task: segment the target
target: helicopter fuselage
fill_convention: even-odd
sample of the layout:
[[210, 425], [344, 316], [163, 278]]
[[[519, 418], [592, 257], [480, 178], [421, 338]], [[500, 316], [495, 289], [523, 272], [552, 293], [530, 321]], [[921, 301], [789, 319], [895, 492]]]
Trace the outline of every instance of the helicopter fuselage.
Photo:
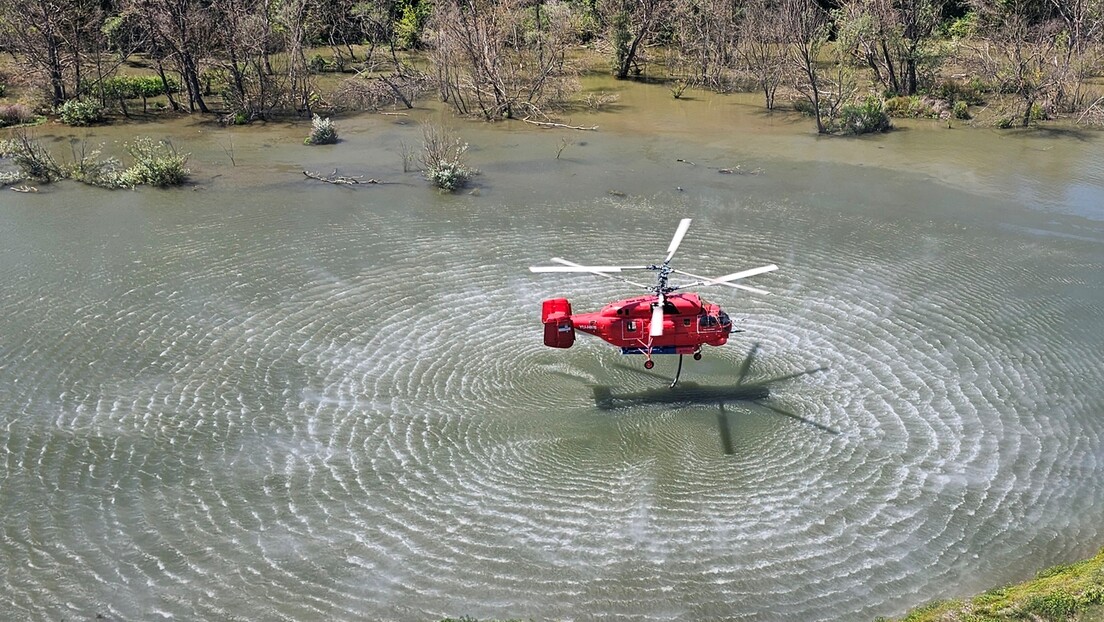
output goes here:
[[665, 297], [662, 316], [663, 330], [661, 335], [652, 335], [651, 326], [657, 296], [651, 295], [616, 301], [595, 312], [572, 314], [570, 303], [564, 298], [543, 301], [542, 320], [545, 325], [545, 344], [551, 347], [567, 348], [573, 344], [575, 331], [591, 334], [621, 349], [623, 354], [697, 354], [703, 345], [720, 346], [725, 344], [732, 330], [732, 321], [719, 305], [707, 302], [695, 293], [672, 293]]

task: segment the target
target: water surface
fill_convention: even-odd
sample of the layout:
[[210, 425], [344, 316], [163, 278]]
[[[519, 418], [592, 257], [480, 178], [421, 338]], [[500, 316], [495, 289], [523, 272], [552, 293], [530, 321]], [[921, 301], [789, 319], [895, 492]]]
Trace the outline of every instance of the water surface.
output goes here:
[[[661, 87], [598, 81], [590, 88], [621, 90], [615, 110], [572, 114], [570, 124], [599, 126], [597, 133], [466, 123], [431, 109], [339, 120], [340, 145], [304, 148], [305, 124], [225, 130], [187, 119], [162, 126], [99, 128], [82, 137], [111, 146], [141, 131], [157, 131], [191, 154], [195, 185], [183, 189], [110, 192], [64, 184], [30, 195], [5, 192], [0, 203], [0, 485], [2, 608], [20, 618], [356, 620], [433, 618], [851, 620], [898, 614], [927, 600], [970, 594], [1094, 552], [1104, 543], [1104, 422], [1104, 179], [1100, 136], [1081, 132], [1004, 133], [917, 123], [892, 134], [860, 139], [818, 139], [803, 120], [762, 114], [752, 96], [674, 99]], [[557, 256], [593, 263], [659, 261], [681, 217], [695, 219], [675, 262], [690, 273], [723, 274], [769, 262], [782, 269], [754, 280], [774, 296], [703, 290], [742, 322], [745, 332], [686, 367], [683, 378], [711, 385], [731, 384], [754, 347], [749, 382], [826, 366], [825, 371], [774, 384], [767, 403], [823, 426], [807, 425], [751, 403], [707, 404], [597, 409], [592, 386], [635, 393], [662, 382], [618, 365], [642, 363], [590, 338], [563, 352], [541, 345], [540, 300], [565, 295], [581, 311], [638, 293], [615, 282], [582, 276], [532, 275], [525, 268]], [[420, 120], [444, 120], [470, 143], [476, 191], [445, 197], [402, 168], [399, 144], [418, 145]], [[386, 184], [339, 188], [303, 178], [302, 169], [376, 178]], [[734, 453], [723, 453], [719, 425], [728, 425]], [[671, 374], [675, 360], [663, 357], [655, 371]]]

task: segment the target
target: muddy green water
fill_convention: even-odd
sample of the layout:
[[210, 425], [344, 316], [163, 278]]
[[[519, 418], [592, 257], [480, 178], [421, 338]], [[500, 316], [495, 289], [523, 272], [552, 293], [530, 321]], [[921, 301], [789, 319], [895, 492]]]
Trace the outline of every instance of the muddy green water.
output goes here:
[[[1093, 554], [1104, 543], [1104, 135], [1081, 131], [994, 132], [919, 121], [887, 135], [853, 139], [817, 138], [806, 120], [762, 113], [754, 96], [672, 98], [663, 87], [594, 80], [587, 88], [620, 92], [616, 105], [564, 119], [597, 132], [465, 123], [435, 109], [338, 119], [339, 145], [302, 147], [307, 124], [225, 129], [188, 119], [157, 125], [99, 128], [77, 135], [115, 150], [138, 132], [169, 139], [191, 155], [194, 185], [182, 189], [109, 192], [68, 184], [0, 196], [0, 606], [9, 619], [222, 620], [426, 620], [449, 616], [582, 620], [865, 620], [1031, 576], [1039, 568]], [[773, 383], [763, 403], [636, 403], [611, 411], [595, 407], [594, 386], [619, 394], [656, 389], [663, 381], [639, 373], [641, 361], [589, 338], [562, 352], [541, 345], [540, 300], [565, 295], [579, 311], [639, 293], [612, 280], [526, 271], [554, 256], [598, 264], [659, 262], [680, 217], [695, 219], [674, 263], [688, 272], [717, 275], [772, 262], [782, 269], [749, 282], [775, 295], [707, 290], [746, 330], [685, 369], [684, 380], [730, 386], [746, 363], [750, 383], [821, 367], [827, 370]], [[475, 191], [441, 196], [401, 165], [400, 144], [418, 145], [425, 120], [445, 121], [469, 143]], [[377, 178], [387, 184], [340, 187], [305, 179], [302, 170]], [[673, 373], [669, 356], [654, 371]]]

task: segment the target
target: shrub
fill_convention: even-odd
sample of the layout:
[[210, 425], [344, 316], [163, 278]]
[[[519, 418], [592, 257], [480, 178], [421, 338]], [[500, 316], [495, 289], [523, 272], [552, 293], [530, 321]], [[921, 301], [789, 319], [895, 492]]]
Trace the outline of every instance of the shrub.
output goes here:
[[812, 102], [803, 98], [793, 100], [792, 105], [793, 109], [804, 116], [815, 116], [815, 110]]
[[[65, 178], [65, 173], [46, 148], [24, 131], [19, 131], [13, 139], [0, 141], [0, 158], [10, 158], [20, 171], [18, 178], [24, 178], [43, 183], [50, 183]], [[10, 181], [17, 178], [13, 177], [4, 181]]]
[[430, 3], [417, 0], [407, 0], [402, 3], [401, 16], [395, 24], [395, 32], [396, 42], [400, 49], [418, 49], [422, 33], [427, 23], [431, 13]]
[[945, 30], [947, 36], [957, 39], [968, 39], [976, 33], [977, 29], [977, 15], [974, 11], [970, 11], [946, 25]]
[[875, 96], [870, 96], [860, 104], [852, 104], [843, 106], [837, 116], [830, 121], [830, 130], [836, 133], [847, 134], [861, 134], [888, 131], [892, 126], [880, 99]]
[[0, 97], [4, 97], [6, 94], [6, 85], [2, 83], [0, 83]]
[[119, 175], [123, 185], [130, 186], [145, 184], [162, 187], [182, 184], [186, 179], [190, 171], [184, 167], [190, 154], [179, 154], [171, 144], [163, 141], [155, 143], [151, 138], [142, 137], [127, 145], [127, 150], [135, 161], [134, 165]]
[[984, 103], [984, 95], [989, 89], [980, 79], [974, 78], [967, 82], [961, 83], [953, 80], [949, 80], [939, 83], [933, 91], [933, 95], [942, 99], [950, 101], [964, 101], [970, 105], [978, 105]]
[[426, 179], [438, 188], [447, 192], [451, 192], [463, 187], [476, 171], [467, 167], [465, 157], [468, 145], [459, 138], [450, 136], [436, 126], [426, 126], [423, 130], [423, 152], [421, 158]]
[[246, 125], [250, 124], [251, 120], [250, 114], [243, 110], [238, 110], [224, 119], [230, 125]]
[[61, 120], [64, 124], [72, 126], [85, 126], [92, 125], [103, 122], [105, 118], [103, 110], [99, 105], [93, 102], [76, 99], [72, 99], [63, 103], [57, 110]]
[[34, 120], [35, 116], [28, 106], [21, 104], [13, 104], [11, 105], [0, 105], [0, 127], [5, 127], [27, 123]]
[[[156, 97], [170, 92], [175, 93], [180, 91], [180, 84], [171, 77], [167, 78], [169, 87], [167, 92], [164, 84], [159, 76], [118, 75], [104, 79], [102, 84], [105, 94], [109, 97], [130, 99]], [[89, 92], [91, 88], [85, 88], [84, 92]]]
[[967, 120], [971, 118], [971, 116], [968, 110], [968, 103], [960, 100], [955, 102], [953, 106], [953, 115], [956, 119]]
[[128, 186], [121, 174], [121, 164], [118, 159], [111, 157], [100, 160], [101, 150], [97, 148], [89, 151], [86, 144], [82, 141], [78, 144], [73, 144], [73, 160], [65, 169], [65, 175], [70, 179], [95, 186], [114, 189]]
[[1051, 593], [1032, 597], [1023, 607], [1026, 613], [1038, 615], [1047, 620], [1065, 620], [1072, 616], [1078, 609], [1078, 604], [1076, 599], [1066, 592], [1059, 590]]
[[333, 122], [330, 118], [323, 118], [316, 114], [312, 118], [312, 129], [310, 134], [304, 141], [305, 144], [312, 145], [333, 144], [337, 142], [338, 138], [335, 126]]
[[901, 118], [938, 118], [939, 114], [931, 104], [923, 98], [919, 96], [903, 96], [893, 98], [885, 102], [885, 108], [886, 112], [889, 116]]
[[326, 71], [329, 64], [326, 59], [319, 54], [316, 54], [312, 56], [308, 62], [309, 69], [314, 73], [321, 73]]

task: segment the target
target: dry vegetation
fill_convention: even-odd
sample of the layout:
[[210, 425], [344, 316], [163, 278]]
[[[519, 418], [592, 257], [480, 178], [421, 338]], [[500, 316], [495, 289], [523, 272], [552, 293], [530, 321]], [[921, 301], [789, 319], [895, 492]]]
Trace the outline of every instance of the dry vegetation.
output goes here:
[[[0, 0], [0, 49], [18, 65], [0, 77], [0, 124], [19, 124], [77, 99], [130, 116], [140, 95], [144, 115], [161, 110], [215, 115], [229, 124], [276, 117], [412, 106], [419, 97], [434, 95], [462, 116], [552, 119], [567, 105], [583, 105], [576, 78], [593, 67], [572, 62], [579, 48], [599, 51], [602, 68], [625, 80], [641, 77], [666, 81], [674, 98], [691, 88], [760, 91], [766, 109], [792, 103], [811, 116], [819, 132], [869, 131], [885, 127], [877, 115], [943, 116], [1003, 127], [1023, 126], [1060, 116], [1085, 124], [1104, 121], [1104, 89], [1100, 84], [1104, 43], [1104, 0], [722, 0], [342, 0], [269, 2], [260, 0], [31, 0]], [[140, 88], [122, 78], [141, 75]], [[876, 112], [872, 97], [889, 104]]]

